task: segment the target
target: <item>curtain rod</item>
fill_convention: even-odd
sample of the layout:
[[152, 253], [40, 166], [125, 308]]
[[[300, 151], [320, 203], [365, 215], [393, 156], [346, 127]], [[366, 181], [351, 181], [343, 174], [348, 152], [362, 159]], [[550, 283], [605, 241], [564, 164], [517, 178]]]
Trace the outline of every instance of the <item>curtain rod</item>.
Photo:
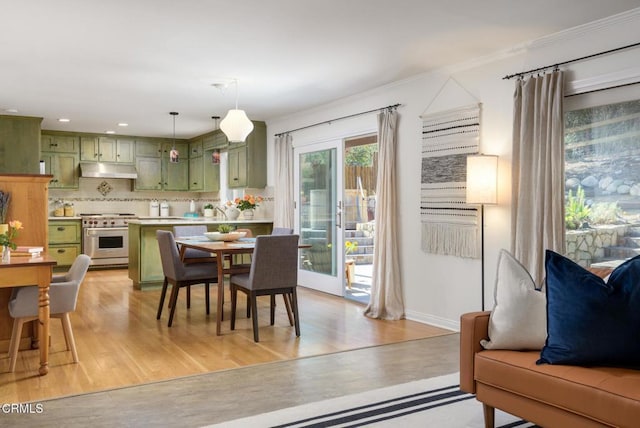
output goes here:
[[640, 46], [640, 42], [636, 43], [601, 52], [566, 61], [522, 72], [512, 74], [506, 76], [501, 79], [506, 80], [511, 79], [515, 77], [522, 77], [525, 75], [532, 74], [541, 71], [546, 70], [568, 64], [581, 61], [592, 58], [631, 48], [635, 47]]
[[329, 120], [324, 121], [287, 131], [275, 134], [276, 138], [277, 137], [290, 133], [317, 126], [325, 124], [330, 124], [335, 121], [341, 120], [379, 111], [386, 109], [394, 109], [402, 105], [398, 103], [396, 104], [387, 106], [362, 112], [340, 117], [335, 119]]

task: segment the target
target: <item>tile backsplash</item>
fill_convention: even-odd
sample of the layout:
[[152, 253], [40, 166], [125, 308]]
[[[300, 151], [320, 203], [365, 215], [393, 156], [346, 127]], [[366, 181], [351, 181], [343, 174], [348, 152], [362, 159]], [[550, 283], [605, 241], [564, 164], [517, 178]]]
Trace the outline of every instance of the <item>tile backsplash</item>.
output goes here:
[[[194, 200], [197, 213], [202, 214], [203, 206], [208, 203], [221, 206], [229, 199], [243, 196], [244, 192], [256, 195], [261, 195], [266, 199], [256, 210], [254, 219], [264, 219], [271, 220], [273, 216], [273, 187], [262, 189], [227, 190], [226, 192], [210, 192], [206, 193], [194, 192], [133, 191], [133, 180], [124, 179], [80, 178], [79, 189], [75, 190], [69, 190], [49, 189], [49, 211], [51, 216], [57, 201], [69, 202], [74, 205], [75, 215], [90, 213], [130, 213], [140, 216], [149, 216], [149, 205], [152, 200], [167, 201], [170, 207], [169, 212], [170, 216], [182, 216], [189, 211], [190, 200]], [[226, 195], [221, 199], [220, 194]]]

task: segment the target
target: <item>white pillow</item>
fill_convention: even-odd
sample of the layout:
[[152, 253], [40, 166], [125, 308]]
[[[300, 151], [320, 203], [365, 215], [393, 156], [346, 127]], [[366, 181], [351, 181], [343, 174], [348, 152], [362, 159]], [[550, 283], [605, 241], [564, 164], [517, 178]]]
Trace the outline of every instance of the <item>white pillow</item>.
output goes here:
[[544, 291], [536, 289], [535, 283], [524, 266], [517, 261], [509, 252], [503, 249], [499, 256], [497, 273], [494, 293], [495, 299], [495, 305], [490, 316], [488, 329], [489, 339], [480, 341], [485, 349], [532, 350], [542, 350], [547, 336], [546, 313], [546, 297]]

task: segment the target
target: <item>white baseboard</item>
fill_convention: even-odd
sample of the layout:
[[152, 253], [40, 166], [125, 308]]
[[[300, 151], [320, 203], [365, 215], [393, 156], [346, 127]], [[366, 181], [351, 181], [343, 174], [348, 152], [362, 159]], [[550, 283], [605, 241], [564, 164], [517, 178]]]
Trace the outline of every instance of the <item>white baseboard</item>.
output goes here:
[[428, 314], [418, 312], [410, 311], [406, 311], [405, 314], [406, 319], [447, 329], [449, 329], [458, 332], [460, 331], [460, 324], [459, 320], [452, 320]]

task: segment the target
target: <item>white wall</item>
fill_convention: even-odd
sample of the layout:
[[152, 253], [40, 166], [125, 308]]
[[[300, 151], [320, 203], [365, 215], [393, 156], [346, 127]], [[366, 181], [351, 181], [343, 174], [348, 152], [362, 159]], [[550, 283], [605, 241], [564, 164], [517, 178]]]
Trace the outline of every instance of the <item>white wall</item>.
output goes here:
[[[510, 247], [511, 186], [510, 181], [513, 80], [502, 80], [505, 75], [576, 58], [638, 42], [634, 36], [640, 23], [640, 8], [626, 14], [554, 35], [497, 54], [491, 58], [480, 58], [450, 69], [421, 75], [308, 111], [268, 121], [269, 183], [273, 185], [273, 134], [339, 117], [399, 103], [398, 155], [399, 203], [402, 208], [398, 218], [401, 268], [407, 318], [455, 329], [459, 327], [459, 316], [463, 313], [481, 309], [481, 261], [423, 253], [421, 249], [419, 204], [420, 200], [421, 136], [421, 122], [419, 116], [428, 108], [429, 113], [478, 102], [482, 102], [481, 152], [499, 155], [499, 205], [485, 208], [485, 303], [489, 310], [493, 305], [493, 288], [498, 251]], [[562, 67], [567, 71], [567, 88], [583, 87], [625, 79], [640, 80], [640, 48]], [[292, 133], [294, 145], [302, 145], [369, 132], [377, 128], [374, 113]]]

